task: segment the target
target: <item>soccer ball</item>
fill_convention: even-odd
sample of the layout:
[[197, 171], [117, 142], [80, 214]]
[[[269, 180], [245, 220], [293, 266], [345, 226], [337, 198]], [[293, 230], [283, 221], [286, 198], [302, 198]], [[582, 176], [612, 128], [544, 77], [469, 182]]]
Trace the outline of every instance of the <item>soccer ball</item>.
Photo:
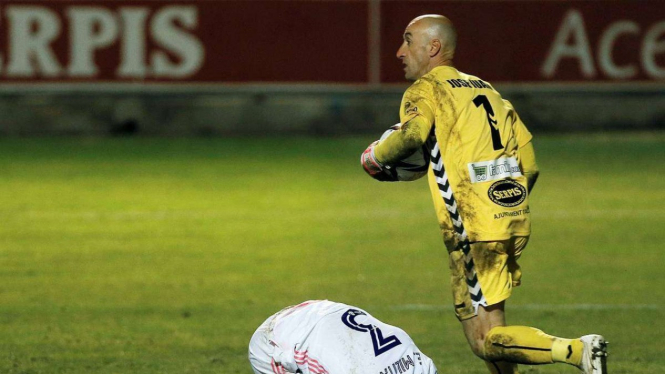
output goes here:
[[[429, 152], [426, 146], [424, 145], [409, 156], [393, 164], [385, 166], [386, 170], [399, 181], [411, 181], [419, 179], [427, 173], [430, 160]], [[401, 124], [398, 123], [384, 132], [380, 139], [383, 140], [389, 136], [393, 132], [401, 128]]]

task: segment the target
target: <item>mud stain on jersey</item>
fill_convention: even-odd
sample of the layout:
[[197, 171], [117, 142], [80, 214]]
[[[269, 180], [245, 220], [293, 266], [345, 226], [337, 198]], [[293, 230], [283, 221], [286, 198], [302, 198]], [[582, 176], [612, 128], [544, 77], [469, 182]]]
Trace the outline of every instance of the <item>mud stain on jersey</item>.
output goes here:
[[470, 199], [469, 195], [473, 193], [470, 181], [466, 176], [461, 176], [461, 180], [458, 184], [456, 189], [453, 190], [454, 194], [456, 191], [456, 197], [459, 209], [468, 232], [469, 225], [474, 223], [477, 219], [477, 208], [473, 204], [469, 203]]

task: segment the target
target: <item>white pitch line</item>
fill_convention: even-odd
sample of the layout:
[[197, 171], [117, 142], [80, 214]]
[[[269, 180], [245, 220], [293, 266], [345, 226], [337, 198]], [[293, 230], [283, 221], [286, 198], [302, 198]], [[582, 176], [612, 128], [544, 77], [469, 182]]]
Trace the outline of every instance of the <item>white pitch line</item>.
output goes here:
[[[526, 310], [560, 310], [581, 311], [598, 310], [602, 311], [619, 310], [659, 310], [661, 306], [654, 304], [514, 304], [507, 306], [507, 309]], [[399, 305], [393, 306], [389, 309], [397, 310], [418, 311], [448, 311], [453, 309], [452, 305], [448, 305], [408, 304]]]
[[[166, 217], [199, 217], [203, 218], [225, 216], [238, 213], [219, 211], [154, 211], [150, 210], [142, 211], [125, 211], [119, 212], [97, 211], [45, 211], [31, 210], [19, 212], [18, 216], [26, 217], [32, 219], [90, 219], [109, 218], [113, 219], [134, 218], [153, 218], [162, 219]], [[613, 218], [617, 219], [630, 218], [652, 218], [660, 219], [665, 218], [665, 209], [659, 208], [652, 209], [599, 209], [577, 210], [555, 210], [532, 212], [533, 217], [539, 220], [570, 218]], [[426, 210], [415, 210], [403, 212], [392, 209], [375, 209], [368, 215], [380, 217], [388, 215], [396, 215], [421, 216], [424, 211], [429, 212], [429, 206]], [[304, 216], [309, 215], [321, 216], [322, 212], [314, 213], [299, 213]], [[337, 211], [330, 211], [329, 215], [340, 215]], [[13, 213], [12, 217], [17, 216]]]

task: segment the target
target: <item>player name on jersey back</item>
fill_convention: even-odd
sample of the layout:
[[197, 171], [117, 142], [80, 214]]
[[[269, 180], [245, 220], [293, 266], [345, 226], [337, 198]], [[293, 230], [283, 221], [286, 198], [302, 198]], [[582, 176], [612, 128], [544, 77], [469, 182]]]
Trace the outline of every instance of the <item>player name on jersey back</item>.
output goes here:
[[445, 82], [449, 83], [452, 88], [483, 88], [492, 89], [492, 87], [487, 83], [481, 80], [477, 79], [471, 79], [467, 80], [463, 79], [449, 79]]

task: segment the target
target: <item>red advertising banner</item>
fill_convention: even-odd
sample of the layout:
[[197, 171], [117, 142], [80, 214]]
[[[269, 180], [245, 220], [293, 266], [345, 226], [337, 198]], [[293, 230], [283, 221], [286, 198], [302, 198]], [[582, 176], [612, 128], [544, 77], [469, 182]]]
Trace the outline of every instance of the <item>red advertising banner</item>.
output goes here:
[[322, 82], [358, 83], [367, 80], [367, 3], [358, 1], [100, 1], [16, 1], [0, 3], [0, 80], [5, 81], [137, 81], [202, 82]]
[[0, 85], [9, 83], [146, 82], [193, 83], [404, 83], [402, 66], [395, 56], [405, 27], [411, 19], [421, 14], [436, 13], [447, 15], [456, 25], [459, 35], [456, 65], [461, 70], [494, 82], [665, 82], [665, 1], [657, 0], [596, 0], [558, 1], [499, 0], [477, 1], [280, 0], [190, 1], [49, 1], [0, 1]]

